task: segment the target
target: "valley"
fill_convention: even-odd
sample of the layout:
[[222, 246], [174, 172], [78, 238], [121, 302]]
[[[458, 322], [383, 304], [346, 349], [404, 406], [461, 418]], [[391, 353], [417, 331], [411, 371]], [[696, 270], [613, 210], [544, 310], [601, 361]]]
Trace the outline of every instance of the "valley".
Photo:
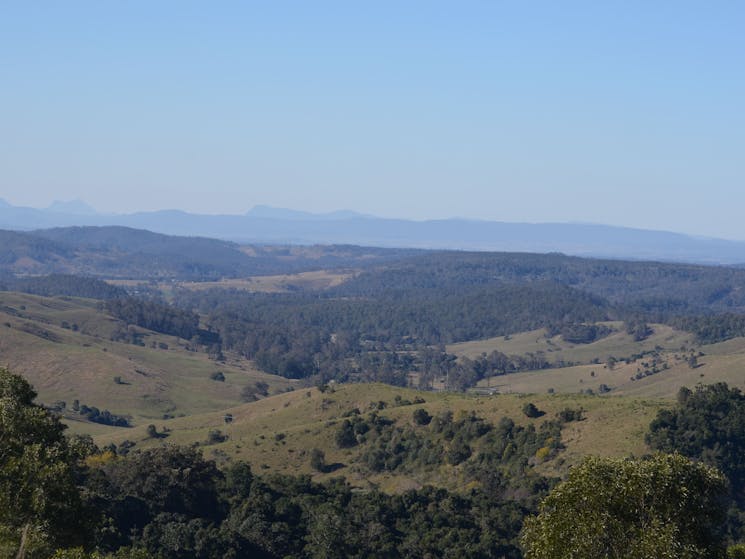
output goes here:
[[[567, 407], [584, 411], [584, 420], [563, 426], [564, 448], [557, 459], [540, 465], [540, 471], [557, 476], [590, 453], [616, 457], [645, 454], [644, 431], [659, 409], [672, 403], [680, 387], [726, 381], [730, 386], [745, 388], [745, 337], [707, 345], [696, 344], [694, 335], [663, 324], [650, 324], [650, 335], [636, 342], [619, 320], [597, 323], [610, 331], [604, 338], [588, 343], [571, 343], [543, 329], [447, 345], [444, 350], [458, 359], [475, 359], [496, 351], [515, 359], [538, 355], [567, 365], [488, 376], [475, 383], [472, 395], [446, 391], [446, 374], [433, 380], [435, 391], [366, 383], [339, 384], [331, 380], [331, 390], [321, 393], [313, 380], [291, 379], [261, 371], [254, 361], [227, 350], [220, 361], [210, 357], [198, 343], [129, 324], [106, 313], [100, 301], [65, 296], [47, 297], [3, 291], [0, 295], [0, 357], [6, 367], [27, 377], [39, 392], [39, 400], [59, 410], [72, 433], [92, 435], [99, 446], [135, 443], [135, 448], [196, 444], [219, 463], [244, 460], [268, 471], [289, 474], [309, 474], [320, 480], [342, 475], [355, 486], [395, 491], [432, 484], [455, 490], [469, 483], [451, 467], [370, 474], [356, 467], [361, 449], [337, 449], [333, 442], [334, 432], [349, 410], [370, 411], [383, 401], [382, 413], [397, 423], [410, 426], [412, 410], [421, 408], [433, 416], [450, 409], [455, 416], [472, 413], [493, 423], [506, 416], [519, 424], [540, 423]], [[302, 290], [322, 292], [354, 276], [349, 273], [322, 271], [198, 284], [183, 281], [155, 285], [165, 297], [175, 292], [222, 289], [272, 293], [288, 293], [287, 286], [302, 286]], [[131, 427], [119, 427], [92, 422], [72, 410], [74, 400], [128, 418]], [[312, 470], [309, 457], [314, 448], [324, 449], [328, 461], [341, 466], [329, 474]], [[526, 418], [520, 409], [528, 400], [547, 413], [539, 420]], [[136, 290], [142, 283], [113, 280], [110, 284]], [[147, 430], [152, 424], [163, 437], [152, 437]], [[696, 367], [689, 366], [691, 351], [698, 357]], [[224, 440], [210, 440], [210, 433], [217, 431]], [[418, 356], [410, 367], [422, 366]], [[420, 399], [420, 404], [396, 405]], [[122, 340], [122, 332], [136, 336]], [[416, 372], [409, 379], [416, 384]]]
[[[223, 476], [250, 466], [254, 491], [278, 491], [299, 500], [308, 492], [355, 492], [367, 499], [430, 498], [490, 500], [502, 507], [523, 507], [522, 519], [556, 483], [591, 456], [609, 460], [646, 457], [658, 448], [650, 427], [686, 399], [687, 389], [699, 392], [721, 386], [745, 390], [745, 330], [743, 285], [745, 270], [656, 263], [587, 260], [553, 254], [400, 252], [356, 247], [297, 248], [225, 246], [208, 256], [211, 241], [199, 240], [192, 251], [187, 240], [130, 232], [118, 240], [114, 231], [80, 230], [41, 235], [67, 244], [64, 274], [56, 257], [46, 269], [39, 252], [30, 260], [28, 239], [15, 247], [0, 290], [0, 365], [31, 383], [47, 413], [62, 420], [72, 441], [90, 441], [89, 472], [120, 476], [145, 456], [156, 461], [185, 451]], [[516, 553], [516, 527], [498, 539]], [[140, 277], [141, 263], [156, 258], [155, 273]], [[17, 272], [33, 260], [38, 274]], [[235, 546], [240, 539], [233, 535], [220, 545]], [[279, 508], [268, 516], [277, 527]]]

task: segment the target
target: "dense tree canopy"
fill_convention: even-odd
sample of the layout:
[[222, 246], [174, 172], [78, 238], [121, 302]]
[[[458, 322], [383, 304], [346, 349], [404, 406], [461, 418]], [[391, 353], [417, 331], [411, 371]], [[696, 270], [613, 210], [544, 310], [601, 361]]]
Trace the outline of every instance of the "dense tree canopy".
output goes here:
[[724, 559], [726, 546], [722, 526], [725, 508], [726, 479], [716, 470], [678, 455], [660, 455], [647, 460], [622, 460], [587, 458], [582, 464], [571, 469], [567, 480], [555, 487], [541, 505], [539, 515], [526, 520], [521, 539], [526, 559]]
[[727, 476], [738, 499], [742, 502], [745, 498], [745, 395], [738, 389], [728, 387], [724, 382], [711, 385], [699, 385], [692, 391], [684, 388], [679, 392], [677, 408], [661, 410], [650, 426], [646, 439], [652, 448], [665, 452], [678, 452], [688, 457], [702, 461], [718, 468]]
[[28, 382], [4, 369], [0, 369], [0, 524], [10, 531], [10, 541], [20, 539], [21, 531], [31, 532], [34, 540], [40, 545], [69, 544], [75, 542], [80, 534], [80, 499], [75, 485], [74, 466], [77, 456], [75, 451], [63, 434], [64, 426], [44, 409], [33, 402], [36, 394]]

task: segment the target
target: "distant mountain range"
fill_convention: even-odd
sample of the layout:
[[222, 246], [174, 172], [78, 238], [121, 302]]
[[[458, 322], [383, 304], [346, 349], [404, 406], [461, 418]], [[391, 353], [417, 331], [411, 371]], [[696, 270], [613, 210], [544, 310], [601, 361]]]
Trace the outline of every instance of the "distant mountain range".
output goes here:
[[13, 206], [0, 198], [0, 229], [27, 230], [74, 226], [126, 226], [171, 235], [210, 237], [244, 243], [267, 244], [343, 244], [386, 247], [534, 252], [540, 253], [555, 252], [581, 256], [690, 262], [733, 265], [745, 263], [745, 242], [693, 237], [685, 234], [602, 225], [561, 223], [517, 223], [454, 219], [419, 221], [380, 218], [348, 211], [318, 214], [259, 205], [243, 215], [208, 215], [169, 210], [123, 214], [99, 214], [82, 201], [56, 202], [46, 209]]

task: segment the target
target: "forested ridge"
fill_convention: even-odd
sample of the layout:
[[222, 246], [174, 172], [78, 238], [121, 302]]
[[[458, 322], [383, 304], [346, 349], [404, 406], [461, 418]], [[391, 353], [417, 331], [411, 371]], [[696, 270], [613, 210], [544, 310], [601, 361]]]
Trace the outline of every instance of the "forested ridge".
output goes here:
[[44, 276], [36, 276], [17, 278], [9, 277], [4, 280], [0, 279], [0, 290], [15, 291], [43, 296], [67, 296], [106, 300], [127, 297], [127, 292], [123, 289], [112, 285], [100, 279], [69, 274], [52, 274]]
[[[687, 265], [583, 259], [559, 255], [448, 253], [427, 253], [366, 270], [337, 287], [318, 292], [267, 294], [219, 290], [179, 291], [174, 303], [198, 311], [221, 338], [223, 347], [253, 359], [266, 371], [296, 379], [321, 374], [344, 381], [377, 368], [389, 369], [385, 376], [373, 377], [396, 384], [402, 384], [413, 369], [427, 377], [443, 371], [428, 371], [422, 351], [456, 342], [502, 336], [540, 328], [574, 343], [588, 343], [609, 334], [609, 329], [594, 324], [604, 320], [623, 320], [636, 339], [644, 339], [650, 332], [646, 322], [664, 322], [696, 334], [700, 343], [712, 343], [745, 333], [740, 313], [745, 309], [742, 286], [743, 270]], [[455, 369], [453, 388], [467, 386], [484, 374], [468, 365]], [[564, 366], [537, 355], [529, 367]], [[503, 373], [524, 368], [514, 357], [512, 366], [501, 368]], [[445, 355], [438, 362], [453, 363]]]
[[362, 268], [410, 256], [422, 252], [414, 249], [385, 249], [344, 245], [316, 247], [245, 245], [209, 238], [165, 235], [128, 227], [110, 226], [105, 227], [68, 227], [22, 232], [0, 230], [0, 268], [13, 274], [28, 275], [47, 275], [51, 273], [71, 273], [101, 278], [124, 278], [142, 280], [163, 280], [202, 281], [258, 275], [291, 273], [330, 268]]

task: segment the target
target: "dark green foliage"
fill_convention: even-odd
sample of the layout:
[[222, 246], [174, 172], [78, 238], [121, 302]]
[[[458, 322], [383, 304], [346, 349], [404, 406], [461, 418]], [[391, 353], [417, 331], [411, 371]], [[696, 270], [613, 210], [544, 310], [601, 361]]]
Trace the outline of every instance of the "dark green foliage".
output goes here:
[[27, 257], [41, 263], [51, 264], [61, 258], [74, 258], [74, 249], [62, 243], [37, 237], [29, 233], [4, 230], [0, 230], [0, 263], [3, 267], [10, 266], [20, 259]]
[[[105, 499], [100, 504], [103, 513], [121, 527], [116, 543], [120, 544], [134, 531], [142, 530], [161, 514], [182, 515], [186, 518], [202, 519], [213, 521], [220, 518], [221, 512], [217, 489], [222, 477], [213, 462], [205, 461], [196, 450], [169, 446], [150, 450], [132, 452], [124, 459], [109, 462], [97, 471], [90, 488]], [[109, 534], [104, 532], [99, 536], [108, 540]]]
[[583, 410], [581, 409], [565, 408], [558, 413], [558, 418], [561, 422], [566, 423], [574, 421], [581, 421], [583, 418]]
[[238, 536], [253, 543], [272, 557], [325, 558], [364, 558], [383, 557], [393, 559], [413, 558], [458, 557], [480, 559], [495, 557], [518, 559], [520, 554], [515, 541], [525, 510], [515, 503], [495, 500], [478, 491], [462, 496], [430, 488], [392, 496], [373, 491], [363, 493], [353, 492], [343, 484], [316, 485], [305, 478], [273, 477], [253, 481], [249, 498], [236, 504], [225, 524]]
[[479, 482], [486, 488], [499, 494], [507, 493], [526, 497], [543, 494], [549, 482], [532, 473], [530, 466], [539, 455], [541, 461], [553, 458], [562, 448], [560, 435], [561, 425], [556, 422], [545, 422], [537, 428], [531, 424], [526, 427], [518, 426], [510, 419], [504, 418], [494, 425], [473, 414], [468, 414], [455, 421], [451, 412], [444, 412], [432, 418], [428, 426], [410, 427], [380, 421], [380, 417], [371, 415], [368, 419], [358, 419], [355, 425], [368, 424], [370, 428], [363, 437], [358, 437], [359, 444], [364, 445], [358, 465], [373, 472], [394, 471], [414, 471], [438, 468], [445, 464], [462, 465], [468, 478]]
[[[738, 288], [745, 280], [745, 271], [734, 268], [652, 262], [635, 262], [580, 258], [554, 254], [454, 252], [428, 252], [360, 275], [341, 287], [349, 294], [357, 293], [367, 297], [377, 296], [394, 285], [403, 299], [412, 291], [424, 292], [438, 290], [469, 291], [476, 286], [551, 281], [574, 287], [582, 291], [607, 300], [614, 305], [622, 304], [630, 316], [653, 314], [658, 316], [704, 311], [717, 312], [745, 309], [745, 295]], [[585, 322], [570, 319], [566, 322]]]
[[126, 297], [126, 291], [121, 288], [109, 284], [102, 280], [94, 278], [63, 274], [50, 274], [52, 275], [16, 279], [5, 282], [5, 289], [44, 296], [67, 296], [106, 300]]
[[545, 415], [545, 413], [538, 409], [532, 402], [528, 402], [523, 406], [522, 411], [527, 417], [532, 418], [536, 418]]
[[[374, 299], [351, 297], [330, 290], [321, 298], [314, 294], [251, 294], [213, 290], [181, 294], [180, 300], [183, 305], [197, 308], [203, 313], [211, 315], [210, 324], [221, 336], [224, 348], [236, 350], [253, 359], [265, 370], [295, 378], [313, 375], [319, 370], [316, 356], [331, 360], [373, 350], [417, 348], [427, 345], [467, 340], [538, 328], [549, 322], [575, 317], [579, 320], [598, 320], [607, 317], [607, 310], [602, 302], [565, 286], [545, 282], [525, 285], [497, 285], [462, 291], [442, 290], [409, 293], [402, 299], [395, 290], [381, 294]], [[378, 368], [380, 375], [390, 371], [404, 371], [413, 364], [404, 355], [390, 354], [390, 358], [401, 362], [365, 363], [363, 369]]]
[[745, 440], [745, 397], [739, 389], [729, 387], [723, 383], [705, 386], [698, 385], [693, 391], [682, 387], [678, 393], [677, 406], [673, 409], [661, 410], [651, 425], [645, 440], [653, 448], [667, 452], [676, 452], [716, 467], [728, 478], [733, 504], [728, 515], [728, 529], [732, 537], [741, 541], [745, 535]]
[[678, 404], [675, 409], [661, 410], [651, 424], [646, 439], [651, 448], [666, 452], [678, 452], [688, 457], [700, 460], [721, 470], [728, 478], [736, 496], [741, 503], [745, 505], [745, 395], [737, 388], [730, 389], [724, 382], [711, 385], [697, 386], [692, 392], [687, 390], [679, 392]]
[[36, 394], [31, 385], [21, 377], [0, 368], [0, 525], [10, 528], [17, 535], [23, 527], [27, 527], [46, 543], [54, 545], [73, 545], [81, 541], [85, 534], [85, 526], [80, 498], [75, 483], [78, 472], [78, 461], [84, 454], [86, 445], [70, 444], [63, 434], [64, 427], [56, 417], [34, 402]]
[[[100, 410], [94, 406], [90, 406], [78, 403], [78, 412], [91, 422], [120, 427], [130, 427], [129, 418], [115, 414], [106, 409]], [[75, 409], [75, 404], [72, 408]]]
[[683, 330], [693, 333], [699, 342], [705, 344], [715, 343], [727, 340], [736, 337], [745, 336], [745, 315], [740, 314], [724, 313], [726, 314], [708, 315], [679, 318], [671, 322], [673, 325]]
[[[452, 414], [441, 414], [426, 425], [401, 429], [375, 409], [364, 416], [352, 413], [343, 429], [382, 454], [380, 470], [407, 467], [415, 461], [438, 467], [447, 461], [458, 463], [467, 479], [480, 472], [482, 486], [460, 495], [440, 489], [425, 488], [391, 496], [375, 490], [354, 491], [338, 479], [322, 486], [305, 477], [276, 476], [264, 478], [254, 476], [247, 464], [233, 463], [222, 473], [196, 450], [169, 446], [124, 453], [129, 446], [112, 447], [100, 455], [90, 441], [65, 442], [59, 422], [31, 403], [35, 394], [28, 384], [15, 377], [0, 375], [0, 403], [4, 437], [0, 437], [0, 451], [4, 457], [17, 453], [22, 460], [0, 464], [0, 482], [5, 483], [0, 523], [40, 523], [56, 546], [85, 545], [85, 550], [71, 548], [57, 555], [58, 559], [99, 559], [111, 554], [111, 559], [137, 559], [148, 557], [167, 559], [260, 558], [427, 558], [444, 557], [520, 559], [517, 538], [527, 508], [548, 489], [548, 483], [525, 468], [530, 456], [559, 434], [555, 426], [521, 428], [504, 419], [496, 427], [471, 414], [453, 420]], [[314, 469], [328, 471], [323, 451], [317, 449], [310, 457]], [[8, 424], [15, 410], [8, 401], [31, 413]], [[33, 474], [31, 485], [19, 484], [20, 474]], [[76, 467], [83, 456], [90, 456], [87, 468]], [[509, 480], [508, 471], [522, 472]], [[101, 557], [87, 553], [95, 547]], [[23, 501], [33, 493], [34, 501]]]
[[432, 416], [423, 408], [419, 408], [413, 412], [412, 416], [414, 421], [418, 425], [427, 425], [432, 421]]
[[269, 385], [265, 382], [261, 381], [257, 381], [255, 384], [258, 394], [265, 396], [265, 397], [269, 395], [268, 388], [269, 390]]
[[321, 450], [317, 448], [312, 448], [310, 456], [310, 464], [313, 469], [320, 472], [324, 472], [326, 470], [325, 453]]
[[642, 341], [652, 334], [652, 330], [646, 322], [641, 317], [634, 317], [626, 320], [624, 324], [627, 334], [631, 335], [635, 342]]
[[472, 454], [472, 449], [466, 441], [464, 437], [457, 436], [452, 440], [446, 453], [447, 462], [452, 465], [458, 465], [470, 458]]
[[128, 323], [162, 333], [176, 336], [189, 340], [199, 334], [199, 318], [196, 314], [178, 309], [162, 303], [133, 298], [111, 300], [106, 302], [106, 310], [114, 316]]
[[355, 433], [354, 427], [351, 421], [347, 419], [345, 419], [337, 431], [335, 438], [336, 445], [340, 448], [349, 448], [357, 445], [357, 439]]
[[[734, 288], [745, 276], [745, 270], [651, 263], [586, 260], [558, 255], [431, 252], [370, 269], [339, 286], [320, 293], [259, 294], [225, 290], [182, 291], [177, 294], [178, 304], [206, 315], [211, 328], [220, 335], [223, 350], [232, 350], [254, 360], [262, 370], [292, 378], [321, 377], [321, 381], [357, 379], [406, 386], [411, 372], [416, 372], [424, 389], [445, 378], [448, 390], [465, 390], [486, 376], [565, 365], [540, 354], [509, 357], [498, 352], [475, 359], [459, 359], [433, 349], [443, 344], [503, 335], [544, 327], [574, 343], [590, 343], [611, 332], [597, 321], [625, 318], [627, 331], [638, 341], [652, 334], [647, 322], [679, 320], [678, 316], [745, 309], [745, 294]], [[732, 332], [738, 331], [734, 318]], [[726, 297], [714, 296], [726, 292]]]
[[608, 327], [603, 325], [589, 324], [566, 324], [559, 329], [562, 338], [569, 343], [582, 344], [592, 343], [610, 334], [613, 331]]
[[526, 559], [608, 558], [643, 559], [667, 557], [679, 559], [725, 559], [725, 541], [722, 525], [724, 520], [726, 484], [723, 476], [716, 470], [691, 461], [679, 455], [658, 455], [648, 460], [637, 461], [588, 458], [582, 464], [571, 469], [567, 480], [556, 487], [543, 502], [537, 517], [527, 519], [521, 539]]
[[269, 388], [268, 384], [262, 381], [258, 381], [252, 385], [248, 385], [243, 388], [241, 392], [241, 397], [243, 401], [248, 402], [254, 401], [258, 399], [260, 395], [265, 397], [269, 395], [268, 388]]
[[206, 443], [209, 445], [222, 443], [228, 439], [228, 436], [223, 433], [218, 429], [214, 429], [209, 431]]

